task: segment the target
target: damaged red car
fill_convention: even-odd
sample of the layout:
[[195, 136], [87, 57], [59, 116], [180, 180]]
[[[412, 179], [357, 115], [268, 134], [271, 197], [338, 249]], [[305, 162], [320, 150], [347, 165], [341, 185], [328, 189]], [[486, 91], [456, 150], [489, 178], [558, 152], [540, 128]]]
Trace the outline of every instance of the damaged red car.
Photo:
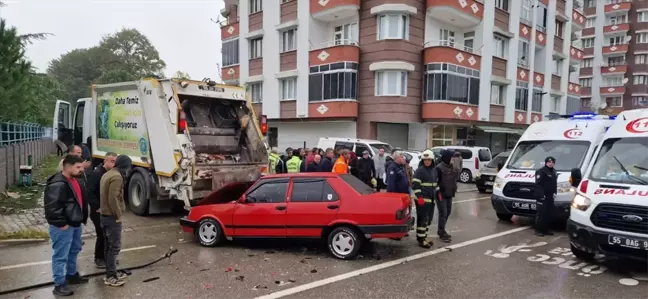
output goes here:
[[255, 182], [230, 184], [204, 198], [197, 206], [193, 207], [188, 216], [182, 218], [180, 222], [185, 232], [193, 233], [202, 246], [216, 246], [227, 240], [246, 238], [314, 238], [324, 240], [332, 255], [341, 259], [351, 259], [355, 257], [364, 243], [372, 239], [381, 238], [399, 239], [405, 236], [414, 224], [411, 215], [410, 197], [406, 194], [388, 193], [377, 192], [352, 175], [340, 175], [332, 173], [296, 173], [264, 176]]

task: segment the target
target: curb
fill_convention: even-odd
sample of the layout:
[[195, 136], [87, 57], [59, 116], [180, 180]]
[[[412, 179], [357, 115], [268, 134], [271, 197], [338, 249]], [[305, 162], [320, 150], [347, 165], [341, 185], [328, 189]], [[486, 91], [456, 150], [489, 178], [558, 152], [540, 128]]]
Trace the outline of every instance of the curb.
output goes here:
[[0, 245], [10, 246], [17, 245], [40, 243], [48, 242], [50, 240], [48, 239], [43, 238], [39, 239], [14, 239], [0, 240]]

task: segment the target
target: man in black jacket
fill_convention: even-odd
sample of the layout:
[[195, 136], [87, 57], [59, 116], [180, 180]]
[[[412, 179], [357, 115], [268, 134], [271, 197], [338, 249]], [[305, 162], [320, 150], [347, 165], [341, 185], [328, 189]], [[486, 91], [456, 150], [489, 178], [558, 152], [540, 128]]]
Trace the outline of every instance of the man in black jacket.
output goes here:
[[[306, 165], [306, 172], [318, 172], [319, 170], [319, 168], [322, 158], [319, 154], [315, 154], [313, 162], [309, 163], [307, 167]], [[304, 164], [306, 163], [301, 163]]]
[[371, 181], [375, 176], [376, 171], [373, 159], [370, 157], [369, 153], [366, 149], [362, 154], [362, 156], [357, 162], [358, 178], [366, 184], [372, 187], [374, 187]]
[[325, 157], [322, 157], [319, 167], [318, 171], [321, 172], [332, 172], [333, 166], [333, 159], [335, 158], [335, 154], [333, 149], [331, 148], [327, 148]]
[[80, 157], [68, 155], [62, 160], [63, 170], [48, 178], [44, 194], [44, 203], [45, 217], [49, 225], [49, 234], [52, 241], [52, 270], [55, 286], [53, 293], [59, 296], [69, 296], [74, 293], [66, 284], [78, 284], [88, 282], [88, 279], [81, 277], [77, 270], [77, 257], [82, 248], [81, 231], [81, 224], [87, 223], [88, 213], [88, 206], [85, 182], [76, 178], [83, 176], [84, 166], [84, 160]]
[[537, 170], [535, 174], [537, 189], [538, 190], [536, 196], [537, 198], [536, 203], [537, 209], [535, 223], [535, 235], [539, 236], [552, 235], [554, 234], [547, 229], [552, 217], [554, 206], [554, 202], [557, 192], [557, 178], [558, 174], [554, 168], [555, 162], [555, 158], [551, 157], [547, 157], [545, 160], [545, 166]]
[[427, 150], [422, 153], [422, 159], [419, 163], [419, 166], [414, 173], [412, 181], [412, 188], [416, 199], [417, 211], [416, 220], [417, 224], [416, 231], [417, 240], [420, 246], [424, 248], [431, 248], [434, 242], [427, 240], [428, 227], [431, 223], [434, 212], [434, 201], [438, 186], [438, 182], [437, 171], [434, 165], [434, 155], [431, 150]]
[[282, 155], [275, 168], [275, 173], [279, 174], [280, 173], [287, 173], [287, 167], [286, 162], [292, 158], [293, 153], [293, 149], [289, 147], [289, 148], [286, 149], [286, 155]]
[[101, 177], [108, 171], [114, 167], [115, 162], [117, 155], [116, 153], [108, 152], [105, 156], [103, 164], [94, 169], [95, 170], [87, 174], [87, 188], [88, 202], [90, 209], [90, 218], [95, 228], [96, 236], [96, 240], [94, 252], [94, 259], [96, 267], [101, 269], [105, 268], [104, 245], [105, 238], [101, 227], [99, 210], [100, 208], [100, 185]]
[[439, 214], [439, 218], [438, 222], [437, 231], [441, 241], [446, 242], [451, 242], [451, 235], [449, 235], [445, 229], [446, 224], [451, 211], [453, 198], [455, 195], [458, 188], [457, 181], [459, 174], [450, 162], [455, 152], [448, 150], [443, 150], [440, 163], [436, 166], [439, 185], [439, 191], [436, 196], [435, 200]]

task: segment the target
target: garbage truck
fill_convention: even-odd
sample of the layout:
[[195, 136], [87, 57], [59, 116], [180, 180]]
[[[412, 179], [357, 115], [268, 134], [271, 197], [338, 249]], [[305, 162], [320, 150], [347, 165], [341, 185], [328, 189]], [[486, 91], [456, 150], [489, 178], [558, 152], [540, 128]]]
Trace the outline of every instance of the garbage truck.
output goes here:
[[187, 211], [202, 198], [227, 184], [242, 181], [254, 181], [268, 170], [268, 150], [264, 143], [267, 127], [265, 116], [256, 116], [243, 87], [222, 85], [209, 80], [201, 81], [147, 78], [137, 81], [92, 86], [92, 97], [77, 100], [74, 110], [70, 102], [56, 101], [53, 137], [58, 144], [88, 144], [94, 164], [99, 164], [108, 152], [130, 156], [134, 167], [127, 175], [125, 182], [125, 197], [129, 209], [137, 215], [154, 214], [172, 211], [174, 207], [183, 206]]

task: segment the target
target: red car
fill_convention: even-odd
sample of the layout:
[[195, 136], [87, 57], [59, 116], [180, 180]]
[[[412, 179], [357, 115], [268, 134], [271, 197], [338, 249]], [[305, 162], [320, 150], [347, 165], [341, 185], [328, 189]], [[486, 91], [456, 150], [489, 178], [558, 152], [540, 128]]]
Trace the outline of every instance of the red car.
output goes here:
[[202, 246], [216, 246], [225, 239], [252, 238], [315, 238], [325, 240], [330, 251], [336, 257], [342, 259], [352, 259], [357, 255], [364, 242], [376, 238], [400, 239], [406, 235], [413, 225], [409, 195], [403, 194], [377, 192], [352, 175], [340, 175], [332, 173], [296, 173], [264, 176], [255, 182], [230, 184], [206, 197], [184, 217], [180, 221], [184, 231], [194, 233]]

